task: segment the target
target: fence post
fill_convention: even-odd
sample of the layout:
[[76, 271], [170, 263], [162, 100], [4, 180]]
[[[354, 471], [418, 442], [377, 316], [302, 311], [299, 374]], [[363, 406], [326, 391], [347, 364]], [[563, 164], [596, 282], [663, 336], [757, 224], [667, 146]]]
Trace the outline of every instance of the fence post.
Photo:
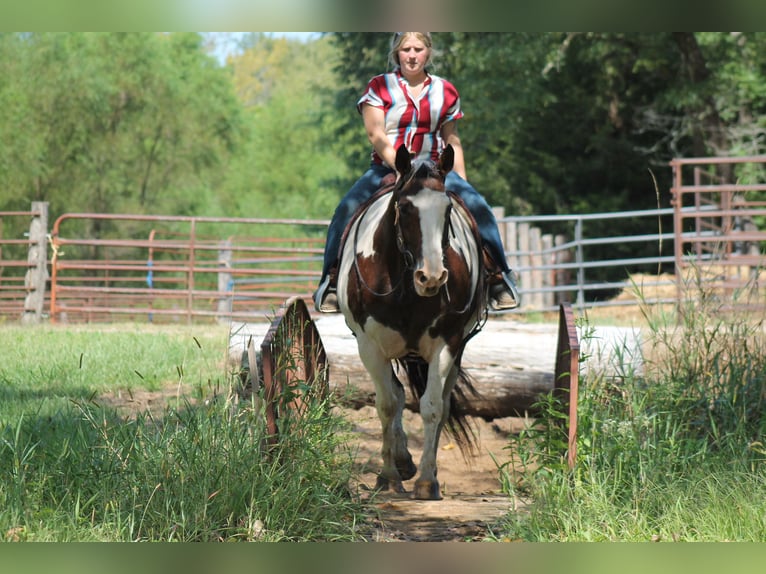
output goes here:
[[500, 206], [490, 207], [497, 222], [498, 231], [502, 241], [503, 241], [503, 248], [506, 255], [506, 262], [508, 258], [507, 255], [508, 249], [504, 241], [506, 236], [507, 230], [506, 224], [504, 220], [505, 211], [504, 207]]
[[[554, 274], [554, 283], [556, 286], [569, 285], [571, 276], [570, 270], [558, 267], [562, 264], [570, 263], [572, 261], [571, 250], [564, 250], [560, 248], [566, 243], [566, 236], [559, 234], [554, 237], [555, 255], [553, 262], [556, 267]], [[556, 291], [555, 304], [566, 303], [571, 302], [571, 296], [570, 292], [564, 291]]]
[[529, 231], [530, 254], [529, 259], [531, 269], [530, 274], [531, 282], [530, 287], [534, 290], [531, 296], [532, 304], [532, 308], [541, 309], [544, 307], [544, 294], [542, 290], [543, 284], [543, 272], [541, 269], [543, 262], [542, 253], [542, 236], [541, 229], [537, 227], [532, 227]]
[[585, 270], [583, 266], [584, 261], [583, 244], [583, 229], [582, 231], [583, 222], [582, 218], [577, 217], [575, 224], [575, 237], [577, 272], [577, 305], [581, 310], [585, 305], [585, 296], [584, 292], [585, 284]]
[[218, 255], [218, 262], [219, 266], [217, 286], [218, 285], [219, 298], [217, 306], [218, 318], [219, 323], [228, 323], [231, 319], [233, 308], [233, 297], [234, 297], [231, 271], [232, 261], [232, 256], [231, 241], [227, 240], [219, 250]]
[[24, 283], [27, 293], [25, 297], [23, 313], [21, 319], [23, 324], [36, 324], [41, 322], [44, 308], [46, 285], [48, 277], [47, 264], [48, 202], [32, 202], [31, 209], [33, 213], [29, 231], [28, 265]]
[[532, 284], [531, 277], [530, 246], [529, 237], [530, 223], [523, 222], [518, 224], [517, 228], [518, 236], [519, 258], [519, 265], [523, 269], [518, 272], [520, 280], [520, 289], [522, 292], [522, 297], [524, 296], [523, 292], [531, 288]]
[[[542, 286], [547, 289], [552, 289], [556, 285], [554, 272], [551, 268], [555, 263], [555, 255], [553, 250], [554, 244], [554, 239], [552, 234], [542, 234], [542, 243], [543, 263], [546, 268], [542, 273]], [[547, 290], [542, 292], [543, 302], [543, 306], [546, 308], [554, 306], [554, 290]]]
[[518, 253], [519, 249], [518, 242], [517, 223], [514, 221], [505, 221], [505, 229], [504, 244], [509, 266], [513, 270], [520, 266], [520, 261]]

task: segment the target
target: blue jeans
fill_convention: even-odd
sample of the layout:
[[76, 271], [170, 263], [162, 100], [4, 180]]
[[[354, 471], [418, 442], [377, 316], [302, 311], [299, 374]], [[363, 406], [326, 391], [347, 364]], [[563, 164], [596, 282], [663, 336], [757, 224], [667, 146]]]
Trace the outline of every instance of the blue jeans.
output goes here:
[[486, 247], [492, 260], [504, 274], [510, 271], [507, 261], [503, 244], [499, 233], [496, 219], [489, 205], [481, 194], [476, 191], [474, 187], [455, 172], [451, 171], [447, 175], [445, 182], [445, 188], [459, 195], [476, 221], [483, 246]]
[[[357, 208], [370, 198], [380, 187], [382, 179], [393, 170], [385, 166], [374, 164], [368, 170], [350, 189], [341, 200], [335, 211], [328, 230], [323, 263], [322, 276], [319, 283], [321, 284], [333, 266], [337, 264], [341, 239], [344, 230]], [[465, 180], [452, 170], [446, 177], [445, 187], [460, 196], [476, 220], [480, 236], [495, 264], [504, 272], [509, 271], [501, 238], [498, 231], [496, 219], [485, 199]]]
[[339, 258], [340, 243], [345, 228], [358, 208], [371, 197], [380, 188], [382, 180], [387, 174], [394, 173], [394, 170], [382, 165], [372, 164], [365, 174], [353, 185], [341, 200], [334, 213], [328, 229], [323, 262], [322, 276], [319, 283], [322, 283], [332, 267], [336, 265]]

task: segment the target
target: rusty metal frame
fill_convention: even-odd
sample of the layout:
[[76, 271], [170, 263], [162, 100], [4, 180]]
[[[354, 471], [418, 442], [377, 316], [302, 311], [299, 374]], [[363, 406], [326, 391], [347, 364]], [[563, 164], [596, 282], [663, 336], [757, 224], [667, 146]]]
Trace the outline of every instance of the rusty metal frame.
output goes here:
[[316, 399], [323, 400], [329, 395], [329, 368], [326, 353], [316, 326], [303, 299], [293, 296], [280, 308], [261, 344], [261, 361], [266, 409], [266, 420], [269, 439], [272, 443], [277, 439], [279, 431], [278, 420], [283, 417], [287, 409], [299, 415], [303, 413], [309, 401]]
[[575, 467], [577, 452], [577, 409], [579, 389], [579, 354], [580, 348], [572, 309], [569, 303], [560, 304], [559, 317], [558, 342], [556, 354], [554, 388], [554, 393], [566, 410], [566, 416], [564, 420], [564, 431], [567, 437], [567, 459], [570, 470]]
[[[733, 171], [738, 165], [753, 164], [766, 165], [766, 155], [737, 157], [691, 158], [675, 159], [669, 163], [673, 170], [672, 203], [674, 210], [674, 251], [677, 303], [679, 308], [685, 296], [687, 280], [685, 270], [695, 266], [699, 270], [713, 265], [714, 272], [707, 278], [700, 277], [699, 281], [722, 297], [723, 308], [763, 308], [762, 295], [754, 292], [749, 301], [744, 301], [738, 296], [753, 283], [752, 278], [766, 266], [766, 255], [762, 247], [766, 241], [766, 231], [755, 228], [744, 230], [738, 228], [737, 221], [754, 221], [766, 217], [766, 183], [748, 184], [731, 183], [735, 176]], [[752, 245], [757, 253], [743, 253], [734, 246]], [[747, 198], [747, 194], [759, 194], [756, 198]], [[693, 228], [689, 231], [689, 221]]]
[[[74, 213], [60, 216], [53, 225], [51, 235], [52, 246], [50, 296], [51, 321], [86, 321], [128, 318], [153, 321], [206, 319], [215, 320], [250, 319], [267, 315], [289, 297], [299, 295], [308, 301], [312, 287], [319, 275], [324, 234], [316, 237], [289, 232], [280, 237], [262, 237], [262, 228], [282, 227], [325, 228], [328, 222], [324, 220], [168, 216], [113, 214]], [[143, 225], [144, 236], [132, 237], [83, 239], [62, 233], [67, 223], [75, 220], [98, 221]], [[84, 246], [96, 249], [108, 249], [111, 256], [96, 260], [72, 258], [65, 253], [69, 246]], [[250, 238], [237, 236], [237, 242], [231, 242], [231, 226], [254, 232]], [[204, 238], [200, 233], [203, 224], [214, 229], [213, 236]], [[223, 260], [222, 249], [228, 253], [229, 259]]]

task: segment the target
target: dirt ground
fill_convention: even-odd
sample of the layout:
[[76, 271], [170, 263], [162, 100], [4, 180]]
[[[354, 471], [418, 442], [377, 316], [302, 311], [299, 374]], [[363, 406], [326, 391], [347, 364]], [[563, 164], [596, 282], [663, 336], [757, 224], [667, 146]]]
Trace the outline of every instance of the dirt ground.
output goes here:
[[[498, 466], [509, 460], [510, 455], [507, 449], [510, 435], [522, 428], [524, 421], [513, 416], [489, 422], [475, 418], [471, 419], [479, 441], [477, 453], [466, 461], [458, 448], [443, 435], [437, 459], [439, 480], [443, 499], [439, 501], [421, 501], [411, 499], [408, 494], [372, 493], [377, 473], [383, 464], [380, 456], [381, 440], [380, 424], [374, 408], [368, 406], [359, 410], [343, 409], [342, 415], [354, 424], [354, 447], [358, 453], [357, 458], [361, 480], [359, 491], [363, 497], [369, 498], [378, 515], [372, 519], [374, 530], [370, 537], [373, 541], [479, 541], [491, 534], [494, 526], [511, 511], [523, 511], [523, 505], [502, 492]], [[422, 451], [422, 423], [418, 414], [405, 409], [404, 426], [408, 436], [408, 445], [417, 465]], [[411, 491], [413, 480], [405, 482], [405, 488]]]
[[[369, 501], [372, 510], [366, 535], [369, 540], [379, 542], [414, 541], [479, 541], [491, 535], [493, 526], [511, 511], [523, 511], [523, 505], [502, 493], [498, 465], [509, 461], [509, 436], [523, 428], [524, 420], [513, 417], [498, 419], [489, 422], [475, 418], [470, 419], [478, 439], [478, 451], [467, 461], [447, 436], [443, 434], [437, 461], [442, 501], [420, 501], [411, 499], [408, 494], [378, 493], [373, 491], [377, 473], [382, 465], [380, 454], [381, 442], [380, 423], [374, 407], [367, 406], [359, 409], [336, 407], [338, 413], [352, 424], [352, 449], [356, 454], [359, 483], [352, 486], [364, 500]], [[159, 391], [134, 390], [130, 393], [119, 391], [103, 395], [97, 400], [100, 404], [114, 408], [128, 416], [148, 411], [160, 417], [168, 404], [176, 401], [183, 390], [175, 386]], [[417, 465], [422, 451], [422, 424], [420, 415], [405, 409], [403, 423], [408, 436], [408, 445]], [[412, 488], [414, 479], [404, 483], [407, 490]]]

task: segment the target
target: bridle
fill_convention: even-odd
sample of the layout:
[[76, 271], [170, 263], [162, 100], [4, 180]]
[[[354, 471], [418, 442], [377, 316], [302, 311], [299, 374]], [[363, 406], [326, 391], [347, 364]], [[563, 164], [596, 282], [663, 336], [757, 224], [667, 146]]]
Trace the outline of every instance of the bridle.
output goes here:
[[[371, 294], [378, 297], [385, 297], [391, 295], [399, 289], [404, 280], [404, 273], [401, 274], [396, 284], [391, 287], [391, 289], [385, 292], [379, 292], [373, 289], [365, 280], [360, 271], [358, 261], [358, 235], [364, 218], [367, 212], [365, 211], [358, 220], [354, 233], [354, 242], [353, 246], [354, 260], [353, 259], [355, 273], [360, 284]], [[394, 202], [395, 220], [394, 224], [397, 247], [404, 260], [405, 270], [413, 270], [415, 265], [414, 256], [405, 243], [399, 220], [399, 203], [398, 200]]]
[[[361, 215], [354, 231], [354, 241], [353, 248], [355, 273], [360, 284], [371, 294], [378, 297], [386, 297], [396, 292], [402, 286], [406, 273], [401, 273], [398, 281], [387, 292], [379, 292], [373, 289], [365, 280], [360, 271], [358, 261], [358, 236], [366, 211]], [[394, 200], [394, 229], [397, 248], [404, 261], [404, 271], [412, 271], [415, 266], [415, 259], [405, 240], [401, 225], [399, 199]], [[442, 245], [443, 257], [446, 257], [446, 250], [449, 245], [450, 232], [454, 238], [455, 234], [451, 219], [452, 207], [451, 201], [446, 208], [442, 237]], [[394, 190], [394, 193], [401, 189], [413, 179], [417, 170], [413, 170], [405, 182], [399, 182]], [[445, 295], [448, 302], [449, 295], [445, 286]]]

